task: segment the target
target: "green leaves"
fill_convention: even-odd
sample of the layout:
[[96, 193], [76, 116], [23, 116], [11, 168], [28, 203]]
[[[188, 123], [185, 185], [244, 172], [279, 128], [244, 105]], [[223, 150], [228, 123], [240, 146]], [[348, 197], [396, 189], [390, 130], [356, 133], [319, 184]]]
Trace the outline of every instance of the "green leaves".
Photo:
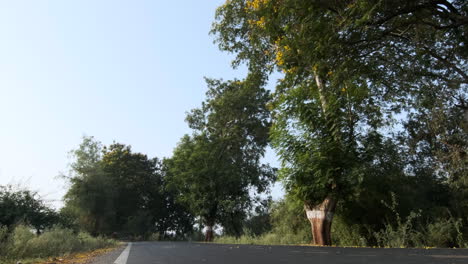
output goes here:
[[193, 217], [183, 208], [174, 201], [174, 195], [165, 188], [164, 178], [165, 170], [161, 161], [155, 158], [150, 160], [145, 154], [132, 152], [131, 146], [115, 143], [109, 146], [103, 146], [92, 138], [86, 136], [78, 149], [72, 152], [75, 158], [71, 164], [72, 172], [70, 179], [71, 185], [66, 195], [66, 203], [64, 211], [78, 219], [80, 227], [89, 231], [95, 235], [108, 235], [118, 231], [120, 236], [126, 236], [133, 235], [144, 236], [157, 232], [163, 234], [168, 230], [175, 231], [179, 237], [191, 232], [193, 225]]
[[43, 231], [45, 229], [51, 227], [59, 222], [59, 216], [55, 211], [45, 204], [44, 200], [35, 192], [8, 185], [6, 186], [0, 186], [0, 225], [11, 229], [15, 226], [21, 223], [30, 225], [35, 228], [38, 233]]
[[[466, 50], [459, 49], [466, 46], [467, 12], [466, 1], [437, 2], [424, 0], [414, 1], [313, 1], [281, 0], [260, 1], [232, 0], [219, 8], [212, 32], [216, 35], [220, 49], [235, 53], [237, 57], [236, 63], [246, 62], [251, 72], [261, 76], [268, 76], [274, 68], [285, 76], [278, 81], [271, 106], [273, 114], [272, 142], [283, 162], [283, 168], [280, 173], [290, 191], [296, 193], [300, 199], [318, 201], [324, 197], [323, 193], [332, 192], [343, 197], [354, 189], [355, 181], [349, 175], [360, 170], [363, 140], [371, 133], [389, 131], [402, 110], [417, 112], [426, 107], [419, 101], [428, 84], [441, 88], [447, 93], [453, 95], [461, 106], [466, 105]], [[441, 104], [450, 104], [451, 99], [444, 98]]]
[[174, 151], [172, 158], [166, 161], [168, 172], [168, 187], [178, 192], [178, 199], [190, 208], [192, 213], [201, 217], [206, 225], [222, 224], [235, 232], [239, 231], [241, 222], [239, 218], [245, 217], [245, 211], [250, 205], [251, 198], [248, 191], [252, 188], [256, 188], [258, 192], [263, 192], [274, 177], [272, 169], [268, 166], [261, 164], [260, 160], [263, 155], [268, 141], [269, 113], [265, 106], [270, 97], [269, 93], [261, 87], [263, 83], [261, 76], [251, 75], [243, 81], [238, 80], [228, 81], [206, 79], [208, 87], [207, 98], [201, 108], [192, 110], [187, 116], [186, 120], [194, 131], [193, 135], [183, 137]]

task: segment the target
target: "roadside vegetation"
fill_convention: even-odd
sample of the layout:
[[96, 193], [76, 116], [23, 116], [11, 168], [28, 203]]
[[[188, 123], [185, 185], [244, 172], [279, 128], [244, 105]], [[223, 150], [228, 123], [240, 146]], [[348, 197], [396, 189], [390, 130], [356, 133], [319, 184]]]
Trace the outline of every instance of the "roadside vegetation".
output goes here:
[[[397, 236], [403, 239], [398, 244], [409, 245], [407, 238], [413, 230], [434, 229], [446, 220], [452, 223], [463, 221], [462, 227], [467, 227], [468, 147], [468, 87], [467, 62], [468, 2], [461, 0], [447, 1], [407, 0], [378, 1], [366, 0], [344, 1], [285, 0], [230, 0], [218, 8], [212, 31], [221, 50], [235, 54], [234, 66], [247, 65], [249, 75], [261, 76], [266, 83], [274, 73], [281, 76], [277, 81], [270, 102], [272, 125], [270, 131], [271, 144], [278, 154], [281, 162], [278, 176], [283, 183], [288, 194], [301, 203], [311, 224], [314, 245], [332, 245], [333, 217], [341, 218], [345, 226], [352, 227], [360, 234], [379, 234], [367, 237], [369, 244], [389, 244], [388, 237]], [[397, 215], [380, 201], [391, 203], [393, 192], [399, 205], [395, 208]]]
[[23, 225], [18, 225], [9, 233], [6, 227], [0, 228], [0, 256], [2, 257], [0, 263], [15, 263], [20, 260], [24, 263], [31, 261], [37, 261], [51, 257], [62, 257], [79, 252], [88, 252], [97, 249], [113, 247], [117, 246], [116, 240], [99, 237], [93, 237], [89, 234], [84, 232], [77, 233], [72, 230], [56, 226], [46, 230], [42, 234], [37, 235], [31, 230], [30, 226]]
[[[336, 217], [332, 227], [332, 246], [357, 247], [382, 247], [401, 248], [416, 247], [420, 248], [435, 247], [442, 248], [446, 247], [467, 248], [468, 244], [462, 219], [447, 215], [423, 220], [424, 218], [422, 212], [412, 212], [404, 219], [400, 218], [399, 213], [395, 210], [398, 205], [395, 199], [390, 210], [389, 218], [384, 221], [381, 229], [376, 229], [369, 225], [359, 224], [349, 224], [340, 216]], [[302, 206], [289, 198], [271, 203], [271, 211], [265, 215], [256, 214], [247, 220], [244, 225], [244, 234], [240, 236], [221, 235], [215, 238], [214, 243], [239, 244], [280, 245], [308, 245], [312, 239], [309, 221], [305, 218]], [[255, 226], [269, 226], [259, 233]]]
[[[57, 211], [50, 208], [33, 192], [5, 187], [0, 188], [1, 254], [10, 258], [39, 257], [109, 246], [116, 242], [107, 238], [135, 240], [201, 240], [225, 243], [284, 244], [397, 247], [468, 247], [468, 88], [467, 63], [468, 1], [393, 0], [389, 1], [229, 0], [218, 9], [212, 31], [219, 48], [236, 56], [232, 66], [246, 66], [247, 75], [238, 80], [207, 79], [207, 96], [199, 107], [187, 112], [186, 121], [192, 132], [181, 137], [171, 157], [159, 158], [133, 151], [132, 146], [116, 142], [106, 146], [93, 137], [83, 137], [82, 143], [70, 152], [70, 171], [62, 176], [69, 184], [63, 207]], [[277, 202], [268, 197], [271, 184], [278, 180], [282, 182], [287, 195]], [[280, 160], [280, 167], [274, 169], [263, 160], [267, 147], [273, 147]]]
[[96, 249], [107, 248], [116, 246], [118, 242], [116, 240], [102, 237], [93, 237], [88, 233], [64, 227], [67, 221], [59, 214], [45, 204], [44, 202], [36, 193], [16, 187], [8, 186], [0, 186], [0, 263], [15, 263], [18, 261], [25, 263], [39, 261], [49, 257], [61, 257], [79, 252], [88, 252]]

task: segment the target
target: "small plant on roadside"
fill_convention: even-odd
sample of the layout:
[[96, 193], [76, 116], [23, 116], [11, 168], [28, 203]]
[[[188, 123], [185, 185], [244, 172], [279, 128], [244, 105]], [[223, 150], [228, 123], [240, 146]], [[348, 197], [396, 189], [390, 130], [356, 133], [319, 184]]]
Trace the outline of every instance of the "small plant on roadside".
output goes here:
[[111, 247], [116, 245], [117, 241], [101, 237], [93, 237], [87, 233], [82, 232], [76, 233], [71, 230], [57, 226], [44, 231], [41, 235], [36, 235], [29, 226], [23, 225], [17, 225], [9, 234], [5, 227], [0, 227], [0, 255], [7, 263], [16, 260], [34, 258], [41, 258], [54, 257], [71, 254], [72, 253], [89, 251], [101, 248]]
[[384, 228], [379, 231], [374, 233], [374, 236], [377, 242], [377, 245], [384, 247], [398, 248], [402, 248], [414, 246], [420, 244], [420, 234], [414, 230], [413, 225], [414, 220], [421, 216], [421, 211], [416, 212], [412, 211], [406, 218], [403, 222], [397, 210], [398, 203], [395, 194], [391, 192], [391, 203], [390, 205], [383, 201], [381, 202], [394, 213], [396, 221], [396, 226], [389, 223], [386, 223]]

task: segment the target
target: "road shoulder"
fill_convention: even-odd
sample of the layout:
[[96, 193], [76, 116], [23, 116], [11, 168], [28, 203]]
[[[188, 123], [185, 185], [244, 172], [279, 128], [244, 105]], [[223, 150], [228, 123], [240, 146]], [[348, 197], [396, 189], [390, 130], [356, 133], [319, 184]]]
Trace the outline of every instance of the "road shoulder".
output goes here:
[[96, 256], [91, 259], [86, 263], [88, 264], [113, 264], [115, 260], [119, 257], [123, 250], [127, 247], [127, 243], [123, 243], [114, 249], [104, 254]]

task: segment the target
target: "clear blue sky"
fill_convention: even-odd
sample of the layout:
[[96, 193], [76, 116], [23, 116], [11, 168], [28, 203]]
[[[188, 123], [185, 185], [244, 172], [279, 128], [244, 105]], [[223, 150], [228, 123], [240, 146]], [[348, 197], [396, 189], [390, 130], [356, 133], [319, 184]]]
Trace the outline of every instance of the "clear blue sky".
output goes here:
[[[58, 207], [67, 187], [62, 180], [55, 178], [59, 173], [68, 171], [68, 152], [77, 146], [84, 134], [94, 136], [105, 144], [115, 141], [132, 145], [134, 151], [146, 153], [151, 157], [168, 157], [182, 135], [190, 132], [184, 121], [186, 111], [199, 106], [206, 90], [203, 76], [228, 79], [246, 75], [244, 70], [233, 70], [230, 66], [232, 55], [219, 51], [209, 33], [216, 7], [222, 4], [222, 0], [197, 1], [193, 0], [178, 1], [140, 0], [117, 1], [93, 0], [65, 1], [61, 0], [0, 0], [0, 184], [19, 183], [38, 192]], [[270, 151], [266, 161], [277, 165], [275, 155]], [[277, 186], [272, 193], [275, 198], [282, 196], [281, 188]]]

